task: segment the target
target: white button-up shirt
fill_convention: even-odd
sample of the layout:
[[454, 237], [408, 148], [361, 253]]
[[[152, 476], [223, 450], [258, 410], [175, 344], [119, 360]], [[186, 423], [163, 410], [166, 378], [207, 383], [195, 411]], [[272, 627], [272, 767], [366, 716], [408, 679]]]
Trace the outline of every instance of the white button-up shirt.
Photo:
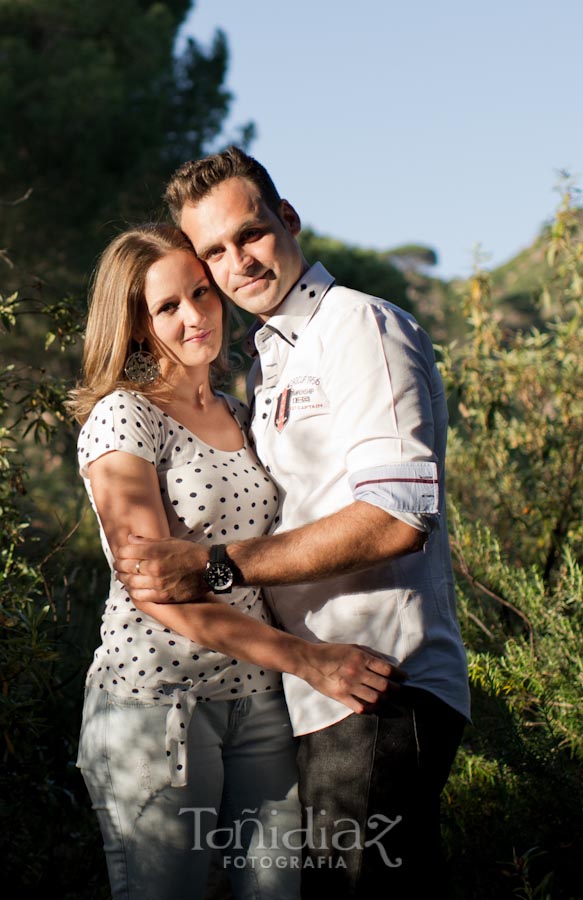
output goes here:
[[[306, 639], [358, 643], [375, 649], [408, 671], [410, 685], [429, 690], [467, 717], [470, 711], [466, 656], [456, 616], [453, 575], [445, 515], [444, 468], [448, 420], [445, 395], [430, 340], [412, 316], [390, 303], [337, 285], [319, 262], [300, 279], [278, 310], [254, 335], [260, 363], [251, 370], [250, 386], [254, 394], [252, 433], [258, 454], [279, 488], [281, 505], [272, 533], [299, 527], [333, 513], [357, 500], [369, 501], [429, 535], [423, 551], [379, 563], [366, 570], [311, 584], [272, 587], [265, 591], [283, 628]], [[351, 714], [347, 707], [319, 693], [296, 676], [284, 675], [284, 686], [295, 734], [307, 733], [330, 725]]]

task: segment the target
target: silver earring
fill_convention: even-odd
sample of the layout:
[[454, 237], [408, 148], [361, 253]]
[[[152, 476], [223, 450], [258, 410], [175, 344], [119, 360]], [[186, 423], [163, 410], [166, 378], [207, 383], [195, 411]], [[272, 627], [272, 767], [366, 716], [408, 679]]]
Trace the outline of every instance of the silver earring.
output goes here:
[[141, 350], [142, 346], [140, 341], [140, 349], [129, 356], [124, 367], [124, 372], [128, 380], [136, 384], [143, 385], [151, 384], [158, 379], [160, 375], [160, 371], [157, 360], [150, 352]]

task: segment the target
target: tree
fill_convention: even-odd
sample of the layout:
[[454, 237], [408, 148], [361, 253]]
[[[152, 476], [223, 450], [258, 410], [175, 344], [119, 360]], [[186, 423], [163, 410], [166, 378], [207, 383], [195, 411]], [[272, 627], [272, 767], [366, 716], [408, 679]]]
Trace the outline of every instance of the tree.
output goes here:
[[389, 250], [384, 254], [389, 261], [399, 268], [405, 271], [411, 270], [415, 271], [419, 270], [423, 271], [428, 268], [437, 265], [438, 259], [436, 251], [432, 248], [424, 245], [414, 244], [405, 244]]
[[[188, 0], [87, 0], [83, 4], [68, 0], [5, 0], [0, 6], [0, 119], [0, 197], [11, 202], [30, 192], [30, 196], [0, 228], [0, 247], [8, 248], [19, 269], [65, 289], [82, 287], [98, 251], [124, 222], [160, 215], [160, 197], [166, 178], [183, 159], [203, 154], [219, 136], [232, 98], [223, 85], [229, 59], [225, 36], [218, 31], [208, 52], [190, 38], [180, 58], [172, 56], [176, 33], [191, 4]], [[247, 124], [238, 136], [243, 144], [250, 139], [253, 127]]]
[[[87, 516], [77, 528], [86, 500], [75, 466], [75, 430], [64, 417], [63, 399], [79, 368], [78, 337], [83, 327], [85, 286], [97, 253], [126, 222], [161, 214], [159, 197], [168, 174], [187, 156], [205, 153], [220, 136], [231, 98], [223, 85], [228, 59], [226, 39], [218, 32], [208, 53], [191, 40], [178, 60], [172, 55], [176, 32], [190, 5], [186, 0], [85, 0], [2, 0], [0, 7], [0, 210], [0, 343], [3, 365], [0, 377], [0, 721], [2, 744], [0, 827], [4, 890], [24, 897], [58, 887], [61, 900], [105, 900], [107, 880], [97, 825], [74, 764], [84, 676], [98, 632], [101, 602], [106, 593], [105, 572], [95, 529]], [[240, 133], [241, 144], [251, 138], [251, 125]]]

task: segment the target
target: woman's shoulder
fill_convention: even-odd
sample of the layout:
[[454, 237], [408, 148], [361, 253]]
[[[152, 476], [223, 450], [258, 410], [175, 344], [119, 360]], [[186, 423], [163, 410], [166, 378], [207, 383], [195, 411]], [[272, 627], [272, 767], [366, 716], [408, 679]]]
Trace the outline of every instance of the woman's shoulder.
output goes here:
[[151, 462], [155, 462], [157, 441], [159, 412], [144, 395], [130, 390], [120, 389], [113, 391], [97, 402], [80, 432], [77, 444], [78, 456], [83, 473], [89, 463], [106, 453], [115, 450], [121, 450], [144, 458]]
[[159, 410], [146, 396], [138, 392], [121, 388], [113, 391], [101, 398], [93, 407], [79, 434], [79, 446], [89, 437], [93, 438], [102, 434], [109, 433], [126, 432], [138, 429], [151, 431], [159, 415]]
[[148, 397], [138, 392], [123, 388], [119, 388], [106, 395], [95, 404], [87, 420], [86, 424], [93, 420], [97, 419], [105, 413], [116, 413], [120, 411], [126, 410], [134, 412], [150, 412], [157, 414], [158, 410]]

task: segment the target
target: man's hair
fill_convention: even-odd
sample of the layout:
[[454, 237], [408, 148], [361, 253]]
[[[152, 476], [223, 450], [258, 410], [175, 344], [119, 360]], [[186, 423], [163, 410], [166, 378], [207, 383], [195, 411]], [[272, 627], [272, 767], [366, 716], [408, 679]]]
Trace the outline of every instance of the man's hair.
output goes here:
[[168, 182], [163, 198], [168, 207], [174, 222], [179, 225], [183, 207], [188, 204], [194, 206], [222, 182], [235, 177], [245, 178], [257, 187], [264, 202], [279, 218], [281, 198], [269, 174], [261, 164], [236, 146], [230, 146], [226, 150], [201, 159], [186, 162], [177, 169]]

